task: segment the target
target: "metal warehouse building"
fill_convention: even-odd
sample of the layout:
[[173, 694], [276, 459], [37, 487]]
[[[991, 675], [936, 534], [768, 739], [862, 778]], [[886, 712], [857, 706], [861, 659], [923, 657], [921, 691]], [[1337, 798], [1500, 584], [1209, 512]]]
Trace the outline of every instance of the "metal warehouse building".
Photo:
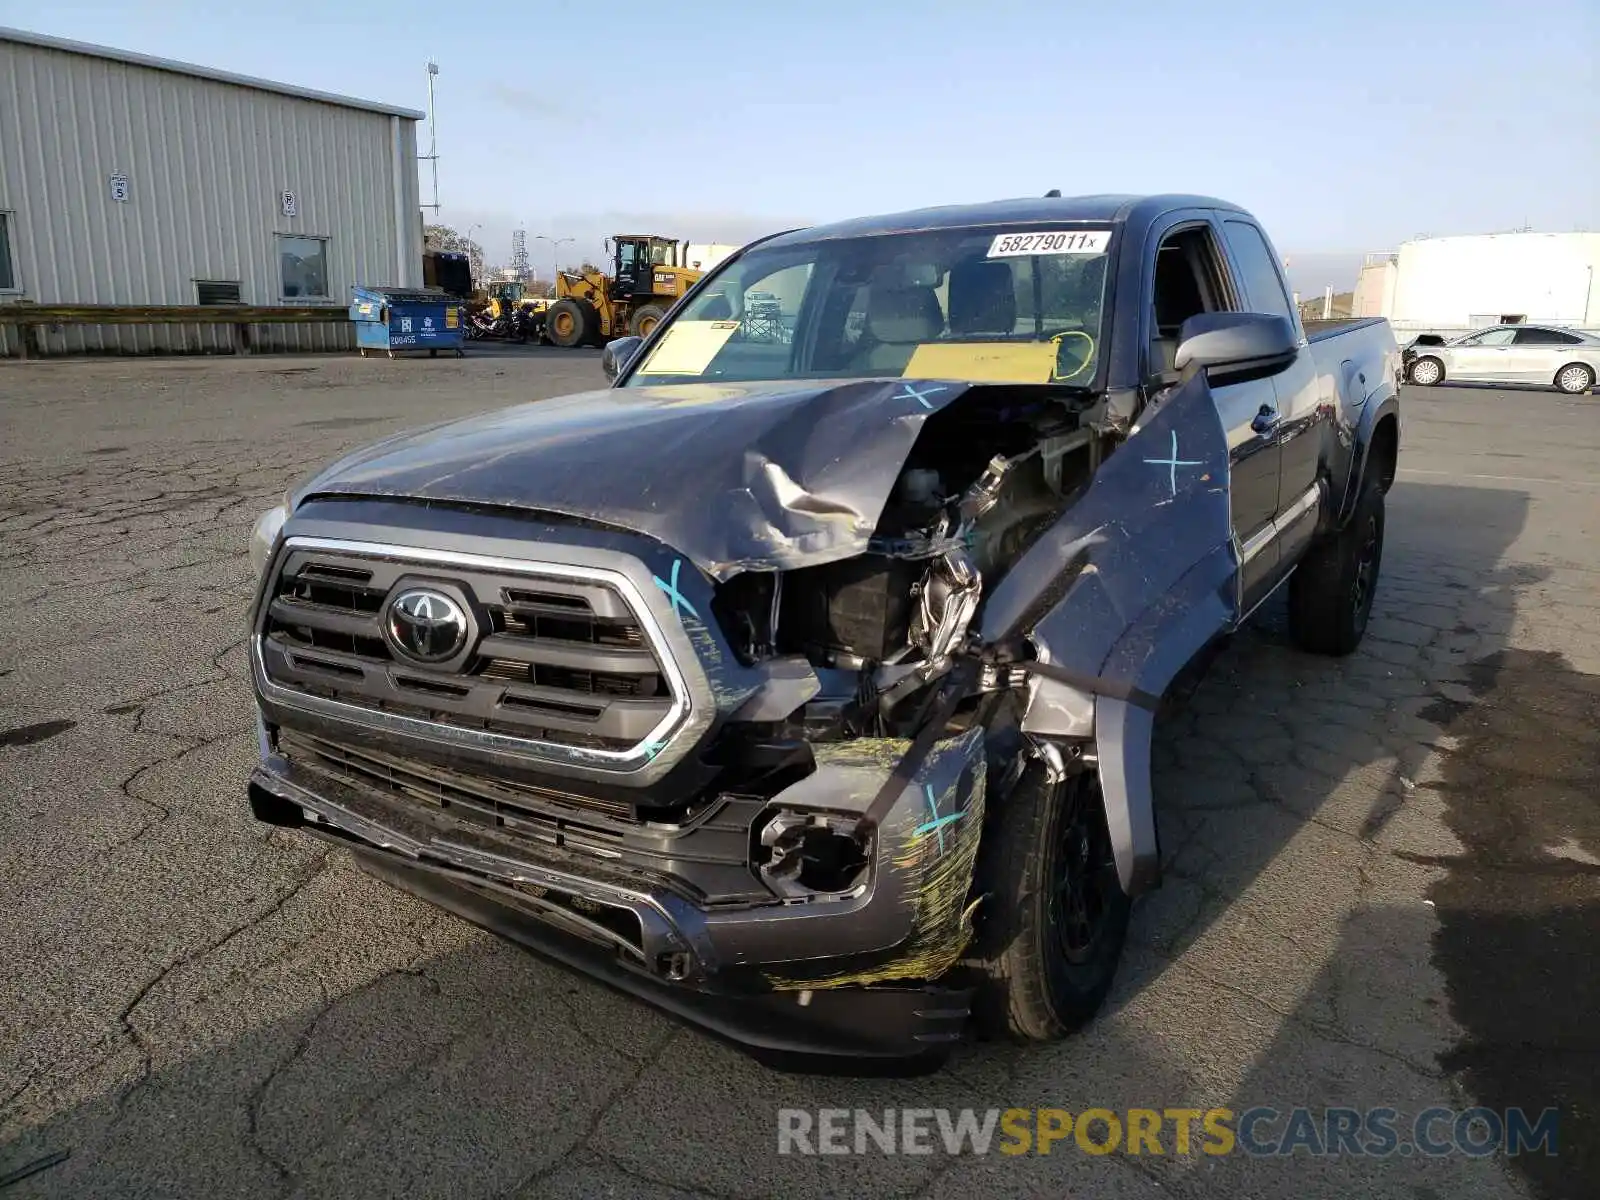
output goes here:
[[1600, 233], [1515, 233], [1417, 239], [1402, 244], [1397, 254], [1371, 255], [1361, 274], [1354, 300], [1354, 316], [1387, 316], [1400, 332], [1465, 330], [1511, 321], [1589, 328], [1600, 327]]
[[[422, 286], [422, 229], [418, 195], [416, 125], [422, 113], [0, 27], [0, 303], [163, 305], [227, 304], [348, 306], [354, 284]], [[57, 327], [46, 334], [47, 352], [227, 349], [232, 335], [225, 326], [155, 326]], [[350, 328], [338, 325], [256, 326], [255, 344], [263, 348], [330, 349], [352, 344]], [[18, 349], [0, 324], [0, 353], [16, 354]]]

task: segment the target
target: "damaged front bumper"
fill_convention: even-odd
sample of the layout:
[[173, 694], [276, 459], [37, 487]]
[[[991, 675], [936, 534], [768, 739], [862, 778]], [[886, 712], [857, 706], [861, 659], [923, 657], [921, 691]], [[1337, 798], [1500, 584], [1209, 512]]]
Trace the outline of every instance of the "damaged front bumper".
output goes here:
[[[936, 1069], [963, 1031], [969, 1009], [970, 989], [939, 982], [960, 957], [972, 929], [967, 902], [983, 819], [985, 776], [983, 731], [977, 728], [935, 744], [868, 838], [867, 861], [847, 891], [814, 892], [792, 880], [781, 887], [752, 859], [752, 887], [773, 892], [770, 902], [729, 905], [701, 903], [682, 879], [561, 836], [555, 822], [491, 817], [341, 780], [279, 754], [263, 730], [263, 758], [248, 784], [253, 813], [265, 823], [296, 828], [347, 847], [371, 873], [530, 948], [725, 1038], [774, 1065], [858, 1073], [873, 1062], [894, 1073]], [[817, 827], [849, 828], [884, 789], [908, 744], [891, 738], [816, 745], [816, 771], [772, 797], [751, 829], [753, 846], [764, 828], [806, 821]]]

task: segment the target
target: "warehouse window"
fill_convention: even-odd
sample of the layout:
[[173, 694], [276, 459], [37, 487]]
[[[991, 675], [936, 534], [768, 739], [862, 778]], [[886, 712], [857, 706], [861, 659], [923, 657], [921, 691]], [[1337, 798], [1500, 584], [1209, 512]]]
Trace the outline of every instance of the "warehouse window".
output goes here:
[[0, 292], [18, 291], [10, 240], [11, 226], [11, 213], [0, 211]]
[[282, 296], [286, 299], [330, 299], [327, 263], [327, 238], [279, 235], [278, 244], [281, 268]]
[[195, 280], [197, 304], [204, 306], [214, 305], [237, 304], [241, 302], [241, 284], [237, 281], [221, 281]]

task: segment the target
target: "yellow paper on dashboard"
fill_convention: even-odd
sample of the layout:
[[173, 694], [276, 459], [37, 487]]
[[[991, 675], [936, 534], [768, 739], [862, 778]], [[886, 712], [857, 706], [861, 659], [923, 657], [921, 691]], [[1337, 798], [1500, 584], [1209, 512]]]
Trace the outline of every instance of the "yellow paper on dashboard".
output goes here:
[[969, 382], [1007, 382], [1026, 383], [1051, 381], [1056, 367], [1058, 346], [1051, 342], [997, 342], [993, 343], [927, 343], [919, 345], [902, 373], [903, 377], [953, 379]]
[[639, 375], [700, 375], [742, 323], [736, 320], [698, 321], [679, 320], [670, 325], [648, 359], [639, 369]]

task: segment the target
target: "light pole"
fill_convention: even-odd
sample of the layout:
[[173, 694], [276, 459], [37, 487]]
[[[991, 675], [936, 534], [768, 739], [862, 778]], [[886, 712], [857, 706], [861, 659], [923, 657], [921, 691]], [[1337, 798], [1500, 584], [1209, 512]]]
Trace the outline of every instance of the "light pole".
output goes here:
[[554, 288], [555, 283], [559, 276], [558, 254], [560, 245], [575, 242], [575, 238], [570, 237], [557, 239], [542, 235], [536, 235], [534, 241], [546, 241], [552, 243], [552, 264], [553, 268], [552, 279], [552, 287]]
[[430, 60], [426, 65], [428, 80], [428, 117], [430, 141], [428, 158], [431, 166], [433, 201], [431, 205], [418, 207], [431, 207], [438, 222], [439, 208], [436, 132], [434, 109], [434, 80], [439, 72], [438, 64]]
[[481, 264], [473, 253], [473, 249], [477, 244], [474, 239], [474, 232], [483, 227], [482, 221], [470, 225], [465, 235], [465, 245], [464, 249], [469, 259], [469, 269], [475, 280], [481, 273]]

